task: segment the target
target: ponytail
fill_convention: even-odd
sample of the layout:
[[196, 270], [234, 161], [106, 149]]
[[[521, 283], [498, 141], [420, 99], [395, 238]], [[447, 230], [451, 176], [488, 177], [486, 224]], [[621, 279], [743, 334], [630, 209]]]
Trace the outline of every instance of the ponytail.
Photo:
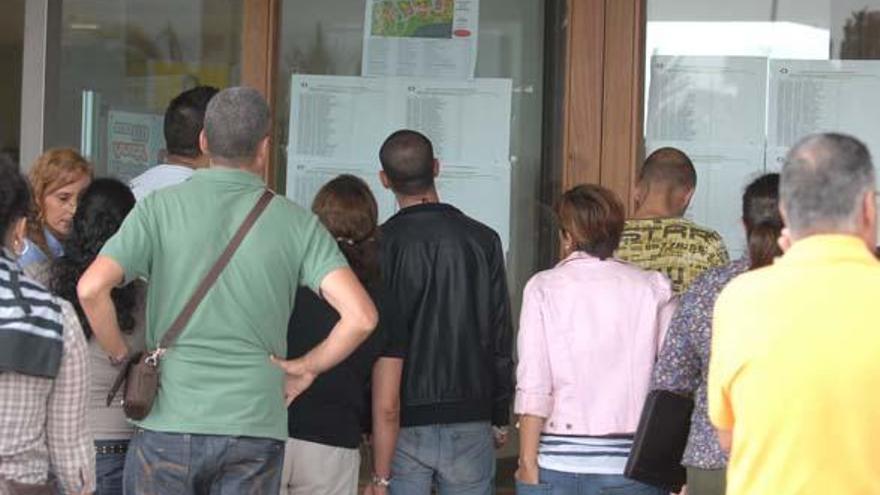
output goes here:
[[379, 248], [376, 235], [372, 235], [365, 239], [355, 241], [347, 238], [338, 238], [337, 241], [339, 247], [352, 269], [360, 281], [366, 286], [370, 286], [378, 282], [380, 277]]
[[748, 250], [750, 262], [750, 270], [752, 270], [770, 265], [775, 258], [782, 255], [782, 251], [778, 244], [778, 239], [781, 232], [781, 225], [768, 223], [763, 223], [752, 228], [748, 236]]
[[778, 239], [784, 226], [779, 209], [779, 174], [771, 173], [760, 176], [748, 185], [743, 196], [743, 221], [746, 229], [748, 250], [751, 270], [770, 265], [782, 252], [778, 244]]

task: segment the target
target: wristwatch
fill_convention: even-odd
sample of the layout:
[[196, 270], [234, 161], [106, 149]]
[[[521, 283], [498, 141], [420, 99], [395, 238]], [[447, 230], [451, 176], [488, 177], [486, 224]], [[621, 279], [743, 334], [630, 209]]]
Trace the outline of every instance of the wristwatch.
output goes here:
[[375, 474], [372, 477], [371, 483], [375, 486], [379, 487], [386, 488], [390, 486], [391, 478], [381, 477]]

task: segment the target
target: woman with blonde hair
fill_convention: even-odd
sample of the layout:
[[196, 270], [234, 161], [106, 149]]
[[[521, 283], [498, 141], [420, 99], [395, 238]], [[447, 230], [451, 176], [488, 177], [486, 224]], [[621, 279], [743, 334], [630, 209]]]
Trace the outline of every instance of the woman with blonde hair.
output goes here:
[[44, 152], [31, 167], [28, 175], [32, 191], [31, 209], [28, 224], [28, 236], [24, 250], [18, 262], [23, 269], [35, 264], [44, 263], [63, 254], [62, 242], [69, 234], [79, 198], [93, 178], [93, 168], [76, 150], [68, 148], [56, 148]]

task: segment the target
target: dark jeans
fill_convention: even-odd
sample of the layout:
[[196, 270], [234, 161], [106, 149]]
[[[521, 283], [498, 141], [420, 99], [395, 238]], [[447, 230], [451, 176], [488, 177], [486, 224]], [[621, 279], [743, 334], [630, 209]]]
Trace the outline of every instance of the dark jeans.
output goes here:
[[[126, 454], [122, 453], [98, 453], [96, 456], [96, 490], [95, 495], [123, 495], [123, 476]], [[95, 442], [96, 448], [102, 447], [121, 446], [128, 446], [129, 440], [99, 440]]]
[[156, 432], [138, 429], [132, 439], [126, 459], [125, 480], [125, 495], [236, 495], [241, 494], [260, 495], [264, 494], [278, 495], [280, 488], [285, 443], [275, 439]]
[[539, 485], [527, 485], [516, 481], [516, 494], [521, 495], [658, 495], [669, 495], [664, 490], [628, 479], [621, 475], [586, 474], [566, 473], [540, 468], [539, 473]]

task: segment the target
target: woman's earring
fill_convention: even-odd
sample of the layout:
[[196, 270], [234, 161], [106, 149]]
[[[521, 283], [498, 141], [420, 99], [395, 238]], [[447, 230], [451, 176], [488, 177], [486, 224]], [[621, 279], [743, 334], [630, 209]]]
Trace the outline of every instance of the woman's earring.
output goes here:
[[21, 257], [27, 252], [29, 247], [27, 243], [20, 239], [15, 239], [13, 243], [13, 249], [17, 257]]

